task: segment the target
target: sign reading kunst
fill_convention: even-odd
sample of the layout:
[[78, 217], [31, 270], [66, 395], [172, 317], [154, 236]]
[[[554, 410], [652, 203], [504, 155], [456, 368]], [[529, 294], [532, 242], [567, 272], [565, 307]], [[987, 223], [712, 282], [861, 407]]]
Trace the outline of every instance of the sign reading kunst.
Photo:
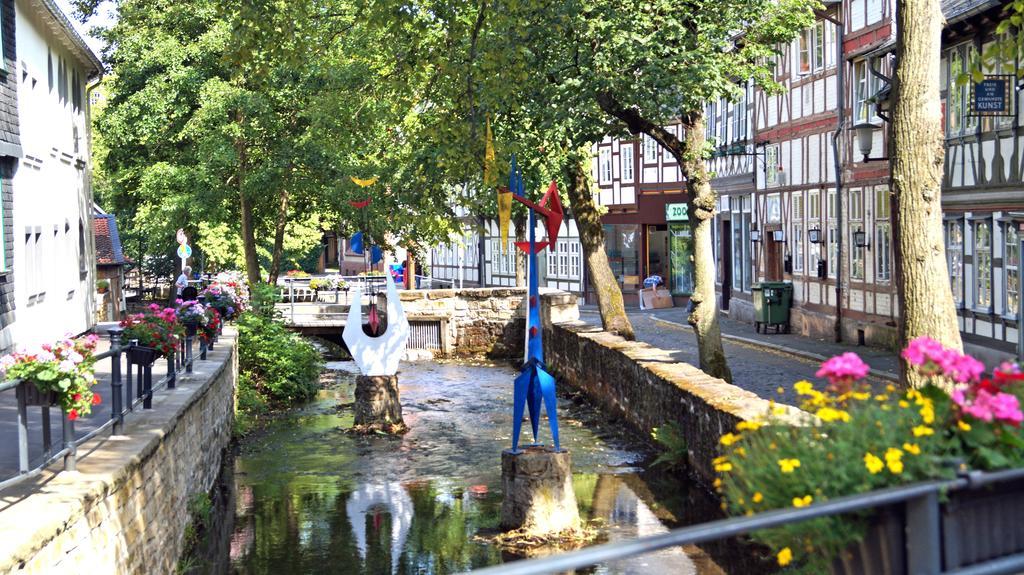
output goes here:
[[986, 75], [981, 82], [972, 82], [970, 105], [970, 115], [987, 117], [1014, 116], [1015, 106], [1014, 98], [1015, 76], [1011, 75]]

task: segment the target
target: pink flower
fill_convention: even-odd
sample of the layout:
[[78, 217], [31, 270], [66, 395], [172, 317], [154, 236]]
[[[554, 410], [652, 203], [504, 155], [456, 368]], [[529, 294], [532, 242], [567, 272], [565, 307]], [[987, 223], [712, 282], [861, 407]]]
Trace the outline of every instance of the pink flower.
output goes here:
[[1011, 394], [1001, 392], [993, 393], [981, 388], [972, 399], [967, 399], [964, 389], [956, 389], [951, 396], [952, 400], [959, 406], [964, 413], [983, 421], [989, 422], [998, 421], [1018, 427], [1024, 420], [1024, 414], [1021, 410], [1018, 398]]
[[820, 368], [815, 375], [820, 378], [824, 377], [828, 379], [831, 385], [849, 384], [854, 381], [862, 379], [867, 376], [870, 370], [869, 366], [861, 360], [857, 354], [852, 352], [846, 352], [841, 355], [833, 357], [822, 363]]
[[936, 340], [925, 336], [921, 336], [911, 341], [902, 353], [902, 357], [912, 365], [917, 366], [919, 373], [928, 376], [946, 376], [958, 383], [976, 382], [984, 372], [984, 365], [979, 361], [954, 349], [948, 349]]

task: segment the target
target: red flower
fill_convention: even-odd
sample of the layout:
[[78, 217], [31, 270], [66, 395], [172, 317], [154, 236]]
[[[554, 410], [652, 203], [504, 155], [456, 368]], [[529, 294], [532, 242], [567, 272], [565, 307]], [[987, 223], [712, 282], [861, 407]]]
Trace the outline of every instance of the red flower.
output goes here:
[[93, 405], [97, 405], [101, 402], [101, 398], [99, 394], [95, 393], [94, 393], [91, 401]]
[[76, 393], [73, 397], [73, 401], [77, 403], [78, 402], [80, 402], [82, 398], [82, 394], [80, 393]]
[[79, 415], [76, 409], [73, 409], [68, 412], [67, 417], [70, 421], [73, 421], [77, 419]]

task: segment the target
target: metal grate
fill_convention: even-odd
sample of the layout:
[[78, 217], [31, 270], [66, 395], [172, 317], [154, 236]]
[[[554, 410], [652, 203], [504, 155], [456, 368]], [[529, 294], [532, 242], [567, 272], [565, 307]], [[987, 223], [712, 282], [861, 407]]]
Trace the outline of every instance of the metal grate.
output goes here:
[[442, 350], [441, 331], [441, 321], [437, 320], [425, 320], [423, 321], [410, 321], [410, 336], [406, 348], [413, 349]]

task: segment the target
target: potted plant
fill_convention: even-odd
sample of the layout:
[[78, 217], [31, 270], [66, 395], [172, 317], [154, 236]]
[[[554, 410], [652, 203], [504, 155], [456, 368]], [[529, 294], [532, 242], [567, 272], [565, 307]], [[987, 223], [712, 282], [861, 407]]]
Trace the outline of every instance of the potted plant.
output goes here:
[[123, 330], [122, 335], [122, 341], [137, 341], [128, 348], [129, 360], [133, 363], [146, 366], [152, 365], [158, 357], [168, 355], [178, 349], [178, 337], [183, 331], [181, 327], [176, 320], [176, 310], [172, 308], [162, 308], [156, 304], [152, 304], [141, 313], [131, 315], [120, 323]]
[[202, 328], [199, 334], [202, 341], [207, 345], [207, 349], [213, 349], [213, 345], [221, 326], [221, 318], [220, 314], [215, 308], [207, 306], [205, 309], [206, 321], [201, 324]]
[[195, 336], [199, 328], [207, 323], [206, 306], [195, 300], [180, 303], [176, 311], [176, 316], [178, 323], [184, 326], [186, 336]]
[[231, 287], [216, 282], [209, 285], [200, 295], [200, 299], [208, 306], [217, 309], [221, 316], [222, 320], [229, 320], [234, 318], [237, 312], [241, 310], [241, 305], [238, 300], [237, 291]]
[[96, 282], [96, 289], [97, 293], [101, 294], [105, 294], [109, 289], [110, 284], [108, 280], [104, 279], [101, 279]]
[[[981, 362], [927, 338], [917, 338], [902, 353], [907, 362], [931, 380], [921, 389], [901, 390], [892, 385], [874, 390], [863, 381], [870, 369], [853, 352], [825, 361], [816, 375], [829, 381], [820, 389], [803, 380], [793, 387], [803, 399], [804, 425], [788, 425], [768, 413], [762, 422], [744, 421], [720, 439], [723, 455], [713, 462], [719, 474], [715, 487], [724, 495], [726, 508], [735, 514], [750, 514], [788, 506], [800, 507], [830, 499], [920, 481], [952, 478], [965, 469], [990, 470], [1024, 466], [1024, 437], [1021, 401], [1024, 396], [1024, 377], [1019, 366], [1007, 363], [997, 367], [991, 379], [981, 377], [985, 369]], [[809, 573], [844, 572], [841, 561], [833, 559], [846, 554], [853, 545], [888, 545], [884, 532], [894, 532], [885, 517], [853, 514], [816, 519], [755, 532], [751, 537], [776, 551], [778, 564]], [[957, 506], [953, 517], [997, 512], [1000, 507], [978, 503], [976, 493], [953, 493], [945, 506]], [[1005, 509], [1012, 510], [1024, 503], [1024, 492], [1019, 484], [987, 497], [1002, 497]], [[991, 557], [1024, 551], [1008, 540], [1007, 547], [996, 550], [986, 541]], [[981, 532], [959, 534], [962, 545], [986, 534]], [[961, 526], [995, 523], [994, 518], [978, 522], [963, 521]], [[942, 528], [952, 534], [955, 523]]]
[[0, 357], [0, 371], [6, 379], [21, 379], [26, 385], [28, 405], [59, 405], [71, 421], [90, 413], [92, 405], [100, 403], [100, 396], [90, 390], [95, 383], [94, 370], [95, 360], [93, 354], [97, 341], [95, 334], [75, 340], [67, 338], [52, 344], [46, 344], [32, 350], [26, 350]]

